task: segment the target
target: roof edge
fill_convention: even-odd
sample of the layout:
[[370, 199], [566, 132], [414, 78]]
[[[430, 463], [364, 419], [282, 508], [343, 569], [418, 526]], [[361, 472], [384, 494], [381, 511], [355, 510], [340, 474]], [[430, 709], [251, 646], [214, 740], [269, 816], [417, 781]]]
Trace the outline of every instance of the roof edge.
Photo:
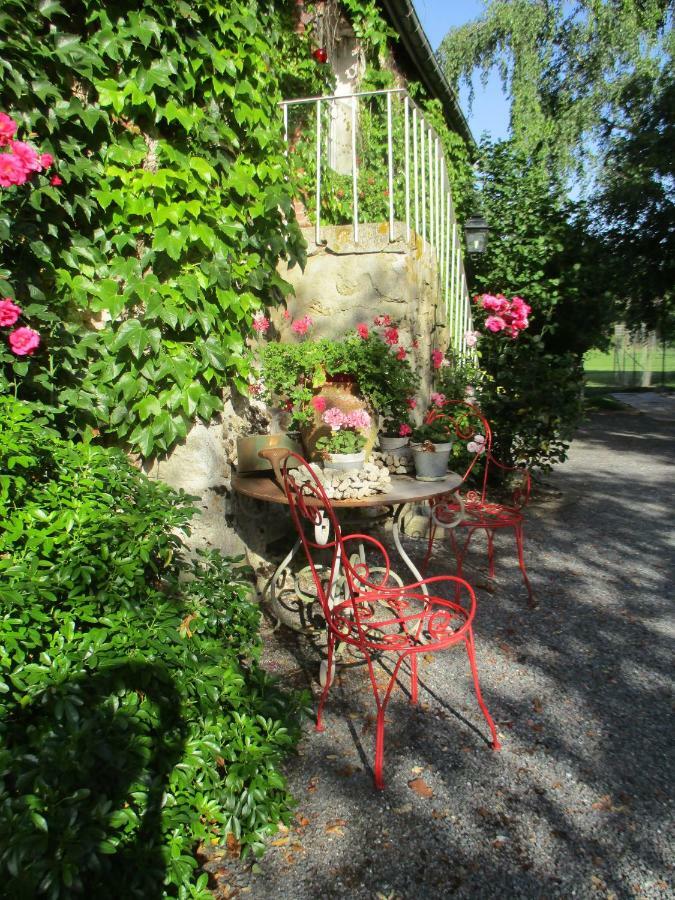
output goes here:
[[380, 3], [400, 37], [402, 46], [415, 66], [419, 75], [419, 79], [431, 96], [441, 102], [451, 123], [465, 140], [473, 153], [477, 152], [477, 145], [465, 116], [460, 107], [455, 93], [442, 70], [428, 40], [411, 0], [380, 0]]

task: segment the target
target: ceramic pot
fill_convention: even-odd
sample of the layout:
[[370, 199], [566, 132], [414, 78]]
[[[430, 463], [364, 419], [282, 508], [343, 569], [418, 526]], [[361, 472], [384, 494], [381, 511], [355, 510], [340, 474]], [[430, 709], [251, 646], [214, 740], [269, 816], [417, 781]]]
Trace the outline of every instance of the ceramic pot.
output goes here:
[[[372, 410], [360, 395], [355, 381], [347, 376], [336, 376], [333, 380], [328, 381], [317, 390], [315, 396], [322, 397], [326, 400], [326, 408], [335, 407], [346, 413], [365, 408], [371, 417], [371, 427], [363, 432], [367, 438], [364, 450], [368, 460], [377, 436], [376, 418]], [[323, 460], [323, 455], [316, 450], [316, 441], [322, 437], [328, 437], [331, 433], [330, 427], [324, 423], [319, 412], [314, 411], [312, 424], [302, 429], [301, 434], [306, 453], [306, 458], [310, 460]]]
[[277, 434], [240, 436], [237, 440], [237, 471], [241, 474], [272, 470], [271, 464], [257, 455], [260, 450], [272, 448], [285, 448], [302, 455], [302, 446], [285, 433], [275, 433]]
[[409, 444], [409, 437], [389, 436], [380, 434], [379, 437], [379, 445], [382, 452], [391, 452], [399, 450], [403, 448], [407, 448]]
[[449, 458], [453, 443], [432, 443], [433, 450], [423, 449], [430, 442], [426, 444], [411, 444], [416, 473], [416, 479], [426, 481], [433, 481], [442, 479], [447, 474]]
[[351, 454], [341, 454], [331, 453], [327, 455], [324, 461], [324, 470], [328, 470], [346, 471], [356, 469], [361, 469], [365, 463], [365, 449], [359, 452]]

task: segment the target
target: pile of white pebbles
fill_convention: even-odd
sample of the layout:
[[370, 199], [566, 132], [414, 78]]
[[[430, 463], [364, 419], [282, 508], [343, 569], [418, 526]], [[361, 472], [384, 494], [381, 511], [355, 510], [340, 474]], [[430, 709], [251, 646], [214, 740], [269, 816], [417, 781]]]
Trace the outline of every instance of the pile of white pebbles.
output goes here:
[[[372, 462], [367, 462], [362, 468], [343, 471], [327, 469], [322, 469], [315, 465], [311, 465], [311, 469], [321, 483], [328, 498], [333, 500], [360, 499], [379, 493], [385, 493], [389, 491], [391, 486], [391, 476], [389, 470]], [[293, 476], [300, 482], [308, 481], [312, 478], [306, 470], [298, 470]]]

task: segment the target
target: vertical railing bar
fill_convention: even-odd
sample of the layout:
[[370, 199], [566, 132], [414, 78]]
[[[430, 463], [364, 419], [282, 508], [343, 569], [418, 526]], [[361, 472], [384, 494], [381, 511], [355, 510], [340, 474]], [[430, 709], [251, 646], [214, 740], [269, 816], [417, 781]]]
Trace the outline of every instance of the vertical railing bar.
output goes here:
[[410, 242], [410, 135], [409, 112], [409, 98], [407, 93], [404, 98], [404, 124], [405, 146], [405, 215], [406, 241]]
[[316, 106], [316, 168], [317, 172], [316, 179], [316, 212], [315, 235], [315, 243], [319, 246], [321, 237], [320, 226], [320, 212], [321, 190], [321, 100], [318, 100]]
[[283, 120], [284, 132], [285, 154], [287, 157], [288, 153], [288, 104], [284, 103], [283, 106]]
[[437, 232], [440, 236], [439, 258], [442, 256], [442, 248], [443, 234], [441, 230], [441, 226], [443, 214], [443, 206], [444, 208], [443, 197], [444, 197], [441, 180], [441, 159], [442, 153], [440, 141], [437, 136], [435, 143], [436, 150], [437, 170]]
[[440, 223], [440, 227], [439, 234], [440, 238], [439, 257], [439, 279], [442, 291], [444, 267], [445, 231], [445, 218], [444, 214], [445, 208], [445, 195], [442, 190], [439, 191]]
[[458, 353], [460, 348], [460, 339], [459, 341], [460, 327], [459, 317], [460, 309], [460, 295], [461, 291], [460, 280], [461, 258], [461, 252], [458, 239], [456, 249], [456, 253], [455, 264], [456, 268], [455, 283], [455, 321], [454, 325], [455, 331], [455, 343]]
[[434, 250], [434, 223], [434, 177], [433, 150], [431, 129], [429, 128], [427, 132], [428, 165], [429, 179], [429, 242]]
[[386, 94], [387, 110], [387, 128], [388, 162], [388, 178], [389, 200], [389, 240], [394, 241], [394, 207], [393, 184], [393, 151], [392, 118], [392, 112], [391, 93]]
[[422, 226], [423, 240], [427, 242], [427, 217], [426, 213], [427, 209], [426, 198], [426, 183], [425, 160], [425, 123], [423, 117], [420, 117], [420, 132], [421, 154], [421, 173], [422, 195]]
[[448, 321], [449, 303], [449, 287], [450, 257], [450, 244], [451, 222], [451, 201], [449, 190], [446, 195], [447, 200], [446, 207], [446, 235], [445, 256], [444, 285], [446, 312], [446, 322]]
[[419, 195], [418, 172], [418, 142], [417, 119], [417, 107], [413, 104], [413, 118], [412, 122], [413, 140], [413, 158], [414, 180], [414, 190], [415, 228], [416, 236], [419, 235]]
[[461, 352], [463, 357], [466, 350], [466, 335], [468, 320], [468, 288], [466, 280], [466, 274], [464, 270], [462, 278], [463, 296], [463, 308], [462, 326], [461, 335]]
[[353, 94], [351, 109], [351, 142], [352, 164], [352, 182], [353, 194], [352, 198], [353, 212], [353, 237], [354, 243], [358, 243], [359, 239], [359, 222], [358, 199], [358, 171], [357, 166], [356, 143], [357, 109], [357, 97]]
[[[452, 330], [452, 320], [454, 312], [454, 293], [455, 271], [455, 253], [456, 231], [456, 223], [452, 223], [451, 230], [451, 245], [449, 262], [450, 294], [450, 309], [448, 319]], [[454, 343], [454, 331], [452, 331], [452, 339]]]

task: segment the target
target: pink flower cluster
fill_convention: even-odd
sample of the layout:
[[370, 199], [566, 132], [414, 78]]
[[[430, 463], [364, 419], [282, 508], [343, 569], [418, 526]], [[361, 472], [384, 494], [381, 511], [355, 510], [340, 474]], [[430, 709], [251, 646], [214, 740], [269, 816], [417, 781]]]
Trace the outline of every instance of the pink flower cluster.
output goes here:
[[412, 434], [412, 429], [410, 425], [406, 423], [402, 423], [399, 429], [399, 437], [406, 437]]
[[357, 409], [346, 413], [336, 407], [332, 407], [324, 411], [322, 417], [323, 421], [330, 426], [334, 432], [342, 428], [351, 429], [368, 428], [371, 423], [371, 417], [364, 409]]
[[[40, 337], [38, 333], [29, 327], [19, 327], [9, 333], [8, 340], [11, 351], [18, 356], [31, 356], [40, 344]], [[0, 327], [10, 327], [17, 322], [22, 312], [21, 308], [13, 302], [10, 297], [0, 299]]]
[[482, 309], [490, 313], [485, 320], [485, 328], [493, 333], [505, 332], [513, 339], [517, 338], [521, 331], [527, 328], [529, 324], [528, 316], [532, 308], [521, 298], [516, 296], [510, 301], [502, 294], [493, 295], [489, 294], [482, 294], [475, 297], [474, 302], [480, 305]]
[[[0, 115], [0, 147], [9, 148], [6, 152], [0, 154], [0, 187], [7, 187], [24, 184], [33, 173], [44, 171], [50, 168], [54, 161], [53, 155], [46, 153], [40, 153], [28, 143], [14, 140], [17, 124], [3, 111]], [[55, 175], [51, 183], [62, 182]]]
[[439, 407], [443, 407], [446, 402], [446, 396], [442, 393], [435, 392], [431, 392], [430, 398], [432, 405]]
[[293, 321], [291, 325], [291, 330], [295, 333], [301, 336], [306, 335], [309, 329], [313, 324], [313, 321], [309, 315], [305, 315], [300, 319]]
[[252, 328], [259, 333], [266, 333], [270, 326], [270, 320], [266, 317], [262, 311], [257, 311], [253, 317]]
[[467, 443], [467, 450], [471, 453], [475, 453], [479, 455], [485, 451], [485, 436], [478, 434], [473, 436], [473, 440]]
[[446, 361], [443, 352], [439, 350], [434, 350], [431, 354], [432, 364], [434, 369], [439, 369], [443, 366]]

